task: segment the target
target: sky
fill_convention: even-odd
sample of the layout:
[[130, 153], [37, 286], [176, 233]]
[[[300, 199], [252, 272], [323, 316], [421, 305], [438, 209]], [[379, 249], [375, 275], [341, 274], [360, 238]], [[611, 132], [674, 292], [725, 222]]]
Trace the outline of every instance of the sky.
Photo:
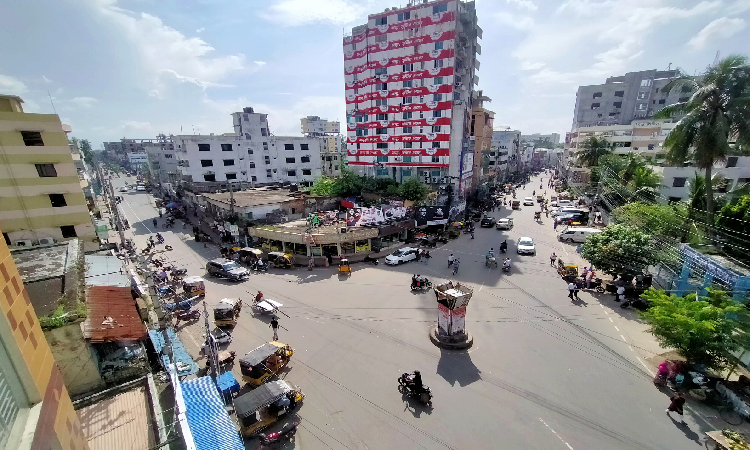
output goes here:
[[[277, 135], [300, 135], [300, 118], [309, 115], [345, 122], [342, 40], [344, 32], [367, 21], [367, 15], [406, 4], [406, 0], [29, 0], [0, 2], [0, 93], [22, 96], [25, 112], [57, 113], [78, 138], [90, 140], [94, 149], [102, 148], [102, 142], [129, 138], [152, 138], [157, 134], [232, 133], [231, 113], [247, 106], [268, 114], [271, 132]], [[607, 77], [638, 70], [680, 68], [691, 74], [699, 73], [719, 57], [735, 53], [750, 54], [750, 0], [476, 0], [479, 24], [483, 30], [478, 87], [493, 101], [485, 106], [495, 112], [495, 126], [508, 126], [526, 133], [563, 133], [570, 130], [577, 86], [603, 83]]]

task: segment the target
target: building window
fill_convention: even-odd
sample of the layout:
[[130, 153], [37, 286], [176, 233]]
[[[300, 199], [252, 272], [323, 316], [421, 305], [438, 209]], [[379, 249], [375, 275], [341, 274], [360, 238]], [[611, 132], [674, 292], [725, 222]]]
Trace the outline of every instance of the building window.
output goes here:
[[252, 155], [254, 153], [252, 149], [248, 149], [248, 155]]
[[303, 144], [300, 144], [300, 150], [309, 150], [309, 144], [305, 143], [301, 143]]
[[376, 116], [376, 120], [383, 121], [387, 120], [387, 114], [377, 114]]
[[256, 166], [254, 162], [249, 162], [249, 168], [255, 168]]
[[637, 110], [641, 111], [645, 111], [647, 108], [647, 103], [641, 103], [637, 105]]
[[405, 88], [409, 88], [413, 87], [413, 81], [411, 80], [407, 80], [409, 81], [403, 81], [402, 83], [402, 87]]
[[637, 99], [641, 100], [646, 99], [647, 93], [648, 92], [639, 92], [637, 95]]
[[198, 144], [198, 150], [201, 151], [210, 151], [210, 144]]
[[591, 105], [591, 109], [594, 110], [599, 108], [600, 107], [600, 103], [596, 102], [598, 103], [592, 103]]
[[376, 134], [387, 134], [387, 128], [377, 128], [376, 130]]
[[432, 148], [440, 148], [440, 143], [438, 141], [434, 141], [433, 143], [432, 141]]
[[405, 72], [409, 72], [414, 70], [412, 62], [408, 64], [406, 64], [402, 65], [402, 71]]
[[167, 159], [171, 159], [173, 158], [173, 154], [164, 154], [164, 158]]
[[388, 90], [388, 86], [387, 83], [378, 83], [376, 86], [376, 90]]
[[270, 163], [270, 158], [269, 156], [265, 156], [264, 161], [266, 165], [269, 165]]
[[213, 165], [213, 161], [211, 160], [201, 160], [201, 167], [212, 167]]
[[376, 158], [377, 162], [388, 162], [388, 156], [377, 156]]
[[310, 163], [310, 157], [308, 156], [305, 156], [301, 157], [301, 163]]
[[403, 127], [402, 129], [402, 133], [407, 134], [411, 134], [413, 131], [413, 127]]
[[622, 103], [621, 101], [619, 102], [614, 102], [613, 105], [615, 108], [620, 108], [622, 107]]
[[379, 169], [376, 171], [376, 175], [379, 176], [388, 176], [389, 174], [389, 170], [387, 169]]
[[407, 163], [408, 161], [408, 163], [412, 162], [412, 157], [410, 156], [404, 156], [403, 158], [403, 162]]
[[204, 174], [203, 177], [205, 182], [214, 182], [216, 181], [215, 176], [215, 174]]
[[671, 196], [669, 197], [668, 198], [668, 203], [670, 204], [677, 203], [681, 202], [682, 198], [680, 197], [675, 197]]
[[408, 120], [412, 118], [413, 117], [413, 113], [411, 112], [404, 112], [402, 116], [403, 120]]
[[440, 157], [438, 156], [432, 156], [431, 159], [432, 163], [439, 163], [440, 161]]
[[686, 177], [674, 177], [673, 180], [673, 187], [684, 187], [686, 183]]
[[652, 82], [652, 80], [650, 79], [644, 79], [643, 81], [642, 79], [640, 86], [643, 87], [650, 87]]
[[398, 13], [397, 17], [398, 19], [398, 21], [402, 21], [409, 20], [410, 18], [410, 11], [405, 11], [407, 12]]
[[406, 142], [403, 144], [403, 148], [412, 148], [413, 143], [411, 142]]
[[374, 72], [375, 74], [375, 76], [386, 75], [387, 75], [387, 68], [376, 68]]
[[287, 150], [294, 150], [294, 145], [292, 144], [284, 144], [284, 149]]
[[235, 160], [233, 159], [227, 159], [223, 160], [223, 165], [226, 166], [232, 166], [235, 164]]
[[438, 94], [433, 94], [433, 101], [442, 101], [442, 94], [440, 93], [436, 93]]
[[433, 117], [438, 118], [442, 116], [442, 111], [440, 110], [436, 110], [434, 111], [433, 112]]
[[70, 238], [77, 237], [77, 234], [74, 225], [68, 225], [66, 226], [61, 226], [60, 228], [62, 235], [63, 238]]
[[292, 157], [287, 157], [286, 159], [286, 163], [288, 164], [292, 164], [296, 162], [296, 158]]
[[387, 36], [388, 35], [384, 34], [375, 37], [375, 43], [386, 42], [387, 40]]
[[658, 104], [665, 104], [666, 99], [665, 101], [665, 99], [660, 99], [659, 101], [658, 99]]
[[434, 63], [435, 63], [434, 66], [436, 68], [442, 68], [444, 65], [444, 60], [440, 59], [441, 60], [435, 60]]
[[437, 85], [442, 85], [443, 83], [443, 77], [436, 77], [434, 80], [434, 84]]
[[448, 8], [448, 7], [447, 3], [443, 3], [445, 4], [437, 5], [433, 6], [433, 14], [437, 14], [441, 12], [447, 12]]
[[272, 171], [271, 169], [267, 169], [266, 174], [267, 172], [267, 178], [271, 178], [272, 176]]
[[224, 151], [232, 151], [232, 144], [223, 144], [225, 143], [221, 144], [221, 150]]
[[388, 143], [376, 143], [376, 149], [388, 149]]
[[615, 91], [614, 96], [617, 97], [624, 97], [624, 91]]
[[251, 181], [253, 182], [257, 182], [257, 177], [255, 176], [251, 176]]
[[727, 157], [726, 167], [736, 167], [738, 161], [738, 157], [736, 156], [729, 156], [731, 157]]
[[432, 132], [435, 133], [439, 133], [441, 130], [441, 126], [432, 126]]
[[262, 136], [268, 136], [268, 130], [265, 128], [261, 128], [261, 132]]
[[42, 164], [35, 164], [36, 169], [39, 177], [57, 177], [57, 173], [54, 164], [48, 163]]
[[386, 99], [376, 99], [375, 104], [375, 106], [387, 106], [388, 104], [388, 100]]
[[269, 147], [268, 149], [268, 142], [263, 142], [263, 149], [264, 151], [268, 151]]
[[601, 98], [602, 96], [602, 92], [597, 92], [593, 94], [593, 98], [595, 99], [597, 98]]
[[237, 174], [235, 173], [227, 173], [226, 175], [226, 179], [229, 180], [236, 180], [237, 178]]
[[334, 171], [338, 171], [339, 169], [339, 165], [335, 165], [334, 167]]
[[288, 170], [287, 172], [287, 176], [292, 177], [296, 176], [296, 170]]
[[63, 207], [67, 206], [67, 205], [64, 194], [49, 194], [50, 201], [52, 207]]
[[376, 26], [381, 25], [387, 25], [387, 16], [379, 18], [377, 18], [375, 20], [375, 24]]
[[27, 146], [45, 146], [40, 132], [32, 131], [21, 131], [24, 143]]
[[410, 97], [403, 97], [402, 103], [405, 104], [409, 104], [413, 102], [413, 97], [409, 96]]
[[440, 42], [435, 42], [435, 50], [442, 50], [443, 48], [444, 42], [442, 41], [438, 41]]
[[305, 175], [309, 175], [307, 176], [311, 175], [311, 169], [302, 169], [302, 174]]

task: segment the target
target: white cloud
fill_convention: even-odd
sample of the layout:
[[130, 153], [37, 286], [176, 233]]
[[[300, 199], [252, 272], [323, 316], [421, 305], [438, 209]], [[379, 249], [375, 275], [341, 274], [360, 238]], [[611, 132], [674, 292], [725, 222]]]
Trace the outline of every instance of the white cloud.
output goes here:
[[89, 108], [93, 106], [98, 100], [92, 97], [75, 97], [67, 101], [67, 102], [75, 106], [81, 108]]
[[159, 99], [159, 100], [163, 99], [163, 98], [158, 90], [154, 89], [150, 91], [148, 95], [151, 97]]
[[739, 14], [744, 12], [750, 9], [750, 0], [737, 0], [730, 4], [727, 9], [727, 13], [732, 14]]
[[202, 28], [198, 28], [196, 31], [196, 33], [200, 33], [206, 30], [205, 29], [204, 27], [200, 27]]
[[563, 4], [558, 7], [557, 12], [559, 14], [568, 11], [582, 17], [588, 17], [597, 15], [601, 13], [601, 11], [612, 6], [614, 2], [610, 0], [607, 0], [599, 2], [588, 0], [566, 0]]
[[697, 51], [704, 48], [713, 41], [728, 38], [745, 28], [746, 24], [744, 20], [740, 18], [734, 18], [722, 17], [711, 22], [698, 32], [687, 44]]
[[42, 75], [42, 78], [45, 83], [50, 83], [53, 81], [51, 80], [44, 75]]
[[241, 54], [215, 56], [215, 49], [198, 37], [190, 38], [163, 23], [159, 18], [146, 13], [136, 14], [116, 6], [116, 0], [96, 0], [99, 12], [115, 23], [132, 43], [141, 56], [144, 67], [152, 76], [154, 82], [158, 85], [159, 79], [164, 75], [175, 78], [183, 82], [191, 82], [203, 88], [222, 85], [218, 82], [231, 74], [242, 70], [245, 66], [245, 56]]
[[352, 22], [360, 16], [367, 13], [371, 13], [367, 5], [348, 0], [278, 0], [261, 14], [261, 17], [284, 26], [296, 26], [314, 23], [346, 24]]
[[126, 130], [150, 130], [152, 127], [150, 122], [129, 121], [120, 121], [120, 128]]
[[0, 74], [0, 92], [6, 95], [17, 95], [21, 94], [25, 92], [27, 88], [25, 84], [21, 81], [13, 77]]
[[531, 30], [534, 26], [534, 21], [531, 17], [527, 16], [518, 15], [506, 12], [499, 12], [494, 15], [495, 19], [501, 24], [507, 27], [519, 30]]
[[258, 66], [262, 67], [262, 66], [266, 65], [266, 62], [264, 61], [254, 61], [252, 62]]
[[538, 6], [530, 0], [505, 0], [510, 4], [514, 4], [518, 7], [522, 9], [526, 9], [533, 12], [537, 10]]

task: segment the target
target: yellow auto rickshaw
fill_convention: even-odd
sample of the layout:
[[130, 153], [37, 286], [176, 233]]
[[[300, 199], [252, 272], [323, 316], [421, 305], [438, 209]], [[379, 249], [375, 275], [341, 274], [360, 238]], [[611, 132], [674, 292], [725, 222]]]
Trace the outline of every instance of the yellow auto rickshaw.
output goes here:
[[269, 264], [273, 267], [280, 268], [293, 268], [295, 263], [294, 256], [290, 254], [286, 254], [282, 252], [268, 252], [268, 260]]
[[538, 195], [536, 195], [536, 199], [537, 203], [543, 203], [544, 201], [544, 196], [540, 194]]
[[226, 298], [221, 300], [217, 306], [213, 308], [214, 315], [214, 319], [216, 326], [235, 326], [241, 310], [242, 304], [241, 300], [235, 300]]
[[578, 276], [578, 266], [574, 264], [567, 264], [560, 258], [558, 258], [558, 272], [564, 280], [569, 282], [575, 280]]
[[276, 341], [271, 341], [259, 347], [244, 355], [240, 360], [240, 364], [243, 381], [254, 386], [258, 386], [267, 381], [289, 363], [294, 350], [289, 345]]
[[233, 401], [235, 410], [239, 423], [241, 433], [246, 436], [254, 436], [293, 410], [304, 400], [305, 396], [301, 389], [284, 380], [278, 380], [259, 387], [238, 397]]
[[351, 274], [351, 269], [350, 264], [348, 259], [342, 258], [339, 263], [338, 270], [339, 275], [345, 275], [350, 276]]
[[196, 296], [205, 297], [205, 286], [204, 281], [201, 277], [195, 276], [191, 276], [183, 279], [182, 284], [183, 290], [187, 296], [192, 297]]
[[241, 249], [237, 251], [238, 255], [239, 261], [240, 262], [247, 265], [251, 265], [262, 258], [262, 251], [255, 248], [246, 247]]
[[512, 203], [512, 209], [516, 210], [520, 210], [521, 208], [520, 209], [521, 204], [520, 200], [513, 200]]

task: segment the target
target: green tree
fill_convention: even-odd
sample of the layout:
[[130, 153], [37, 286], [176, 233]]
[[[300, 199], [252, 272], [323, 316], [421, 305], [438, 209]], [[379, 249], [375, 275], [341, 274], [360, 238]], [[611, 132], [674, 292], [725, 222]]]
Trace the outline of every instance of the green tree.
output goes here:
[[613, 223], [618, 224], [625, 224], [639, 229], [648, 233], [653, 236], [660, 236], [673, 239], [679, 241], [684, 237], [685, 230], [686, 205], [678, 203], [668, 205], [660, 204], [649, 204], [641, 202], [628, 203], [613, 210], [611, 216]]
[[593, 136], [588, 138], [582, 143], [580, 148], [577, 153], [577, 160], [582, 164], [589, 167], [597, 166], [601, 157], [612, 153], [614, 147], [606, 139], [594, 137]]
[[327, 176], [323, 175], [315, 180], [309, 191], [312, 195], [321, 196], [330, 196], [335, 195], [336, 185], [336, 180]]
[[739, 146], [747, 146], [750, 142], [750, 67], [746, 56], [732, 55], [712, 65], [699, 77], [691, 77], [678, 68], [679, 76], [664, 87], [663, 91], [670, 91], [677, 88], [688, 87], [693, 93], [687, 101], [665, 107], [655, 115], [655, 118], [670, 118], [680, 115], [684, 115], [665, 139], [664, 146], [667, 150], [666, 158], [668, 162], [680, 165], [690, 160], [699, 168], [705, 171], [705, 180], [707, 223], [714, 223], [712, 173], [714, 163], [724, 160], [730, 151], [729, 137], [734, 136]]
[[429, 192], [428, 186], [416, 178], [409, 178], [402, 183], [399, 187], [399, 194], [402, 199], [414, 201], [417, 205], [425, 201]]
[[696, 294], [689, 294], [684, 297], [668, 295], [662, 290], [649, 289], [641, 296], [650, 302], [650, 308], [640, 313], [641, 317], [651, 326], [649, 330], [663, 347], [673, 348], [689, 362], [700, 364], [719, 371], [733, 365], [735, 358], [730, 354], [742, 348], [748, 348], [750, 332], [747, 310], [743, 305], [733, 300], [724, 292], [708, 288], [708, 296], [697, 298]]
[[644, 268], [657, 262], [661, 258], [658, 249], [654, 246], [650, 235], [643, 232], [635, 227], [622, 224], [609, 225], [600, 233], [591, 235], [581, 246], [581, 253], [584, 258], [599, 269], [609, 274], [631, 276], [641, 272]]
[[94, 156], [92, 148], [90, 142], [85, 139], [80, 141], [79, 140], [80, 146], [80, 150], [84, 158], [84, 160], [88, 165], [93, 167], [94, 163]]

